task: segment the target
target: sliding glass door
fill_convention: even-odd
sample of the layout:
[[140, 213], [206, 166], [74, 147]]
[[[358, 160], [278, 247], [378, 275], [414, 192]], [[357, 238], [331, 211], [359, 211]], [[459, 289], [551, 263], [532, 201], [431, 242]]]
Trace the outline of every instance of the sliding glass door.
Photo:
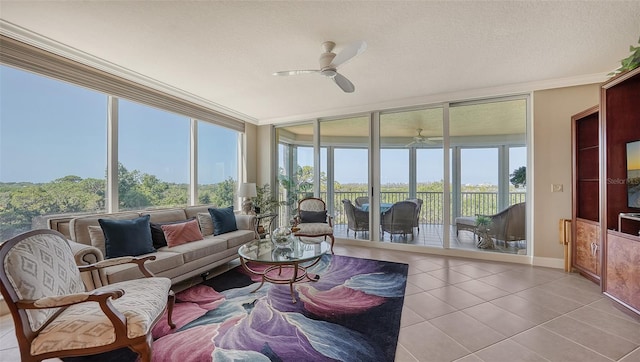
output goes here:
[[326, 193], [321, 193], [322, 198], [326, 201], [330, 212], [334, 217], [334, 235], [339, 238], [368, 240], [370, 236], [369, 219], [368, 214], [356, 210], [369, 194], [369, 122], [369, 116], [363, 116], [339, 119], [319, 121], [320, 137], [320, 148], [326, 152], [320, 154], [321, 164], [326, 161], [327, 167], [326, 171], [327, 181]]
[[[443, 133], [443, 107], [384, 113], [380, 115], [380, 190], [379, 194], [381, 226], [382, 234], [381, 241], [397, 242], [420, 245], [442, 246], [444, 202]], [[412, 205], [402, 202], [411, 200], [415, 205], [415, 213], [410, 220], [406, 220]]]
[[[328, 210], [334, 217], [335, 237], [469, 250], [527, 254], [526, 229], [499, 233], [495, 231], [504, 226], [494, 218], [492, 228], [496, 247], [478, 249], [478, 229], [475, 224], [476, 215], [494, 216], [526, 200], [527, 130], [527, 97], [512, 97], [498, 99], [459, 103], [448, 103], [431, 107], [407, 109], [334, 119], [319, 119], [307, 123], [277, 128], [281, 193], [281, 200], [293, 200], [312, 193], [326, 201]], [[471, 225], [458, 231], [456, 220], [462, 217], [472, 218]], [[416, 203], [414, 208], [407, 207], [406, 201]], [[517, 220], [517, 224], [524, 225], [525, 220]]]
[[[452, 225], [456, 227], [456, 218], [466, 217], [478, 220], [477, 215], [487, 216], [487, 226], [479, 225], [475, 228], [467, 227], [456, 230], [457, 237], [451, 246], [457, 248], [519, 254], [527, 254], [526, 232], [524, 215], [508, 211], [509, 206], [526, 201], [526, 137], [527, 101], [523, 97], [497, 100], [459, 103], [450, 105], [449, 131], [451, 148], [453, 153], [452, 204]], [[483, 238], [491, 239], [489, 244], [482, 242]], [[479, 235], [485, 228], [487, 232], [485, 236]], [[515, 228], [514, 224], [523, 226]]]

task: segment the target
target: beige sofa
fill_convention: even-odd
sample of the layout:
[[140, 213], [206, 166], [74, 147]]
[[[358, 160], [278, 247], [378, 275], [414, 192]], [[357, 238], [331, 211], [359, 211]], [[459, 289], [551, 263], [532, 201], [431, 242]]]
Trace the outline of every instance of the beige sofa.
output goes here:
[[[255, 239], [255, 216], [235, 214], [238, 230], [215, 236], [211, 234], [211, 230], [203, 232], [204, 240], [195, 241], [172, 247], [161, 247], [153, 253], [143, 255], [154, 255], [156, 259], [145, 263], [149, 270], [157, 276], [170, 278], [173, 284], [197, 276], [205, 274], [214, 268], [230, 261], [238, 257], [237, 251], [240, 246]], [[133, 219], [143, 215], [150, 214], [150, 223], [162, 223], [185, 220], [192, 218], [198, 219], [202, 230], [203, 220], [208, 214], [208, 208], [213, 206], [191, 206], [186, 208], [136, 211], [107, 214], [98, 214], [86, 215], [73, 218], [56, 218], [48, 220], [49, 227], [59, 231], [68, 237], [78, 265], [87, 265], [104, 259], [104, 247], [95, 242], [95, 234], [93, 245], [90, 233], [90, 226], [99, 227], [98, 219]], [[143, 277], [134, 264], [110, 266], [99, 272], [84, 273], [83, 280], [89, 289], [95, 288], [116, 282]]]

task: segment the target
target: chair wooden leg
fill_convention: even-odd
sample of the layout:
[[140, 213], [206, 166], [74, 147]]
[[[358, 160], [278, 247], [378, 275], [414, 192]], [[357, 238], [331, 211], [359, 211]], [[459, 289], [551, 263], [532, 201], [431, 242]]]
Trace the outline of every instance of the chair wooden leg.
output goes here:
[[330, 251], [331, 249], [331, 254], [334, 254], [334, 249], [333, 251], [335, 239], [333, 235], [329, 235], [329, 236], [331, 240], [331, 246]]
[[167, 322], [171, 329], [173, 329], [177, 326], [173, 323], [172, 319], [172, 315], [175, 302], [175, 294], [173, 290], [169, 290], [167, 306]]
[[144, 362], [151, 362], [152, 348], [152, 337], [151, 332], [149, 332], [144, 342], [139, 343], [131, 345], [130, 344], [130, 348], [140, 356], [137, 361]]

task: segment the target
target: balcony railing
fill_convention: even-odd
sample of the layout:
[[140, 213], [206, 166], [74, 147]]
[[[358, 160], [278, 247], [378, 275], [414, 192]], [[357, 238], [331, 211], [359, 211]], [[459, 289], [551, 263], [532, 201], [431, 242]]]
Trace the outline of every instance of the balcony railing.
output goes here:
[[[461, 205], [461, 215], [466, 216], [473, 216], [477, 214], [491, 215], [498, 212], [498, 196], [497, 192], [462, 192], [460, 197]], [[426, 224], [444, 224], [443, 207], [443, 192], [417, 192], [415, 197], [424, 200], [419, 217], [419, 222]], [[320, 197], [328, 203], [333, 203], [334, 224], [347, 224], [347, 220], [342, 203], [343, 198], [353, 201], [358, 197], [367, 196], [365, 192], [338, 191], [334, 193], [333, 201], [327, 200], [327, 196], [326, 192], [321, 192]], [[381, 203], [394, 203], [399, 201], [406, 200], [409, 196], [409, 192], [383, 192], [381, 195]], [[509, 192], [509, 205], [511, 205], [525, 201], [526, 192]], [[281, 215], [284, 215], [285, 210], [281, 210]], [[304, 196], [300, 194], [300, 199]]]

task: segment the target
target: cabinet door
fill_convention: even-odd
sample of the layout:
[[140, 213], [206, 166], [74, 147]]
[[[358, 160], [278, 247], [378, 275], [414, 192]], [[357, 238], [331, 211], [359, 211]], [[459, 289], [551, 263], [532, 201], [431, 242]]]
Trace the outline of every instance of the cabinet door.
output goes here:
[[596, 276], [600, 276], [600, 267], [599, 263], [600, 247], [599, 237], [600, 231], [599, 225], [592, 222], [579, 219], [576, 219], [576, 234], [574, 240], [574, 248], [575, 252], [574, 267], [581, 271], [590, 273]]
[[624, 303], [629, 307], [634, 308], [637, 314], [640, 310], [640, 241], [638, 237], [624, 234], [613, 231], [608, 231], [607, 236], [607, 263], [606, 273], [605, 292], [611, 296]]

